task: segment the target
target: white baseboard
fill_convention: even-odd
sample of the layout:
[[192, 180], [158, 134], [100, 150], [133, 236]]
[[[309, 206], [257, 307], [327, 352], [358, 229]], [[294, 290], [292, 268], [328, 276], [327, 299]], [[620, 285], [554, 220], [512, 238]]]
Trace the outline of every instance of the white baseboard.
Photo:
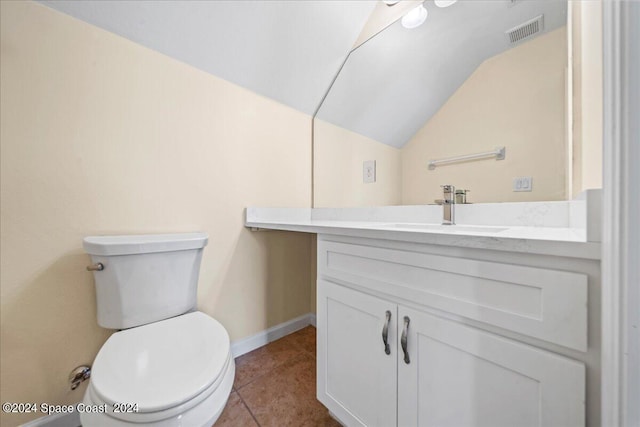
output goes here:
[[26, 423], [21, 426], [23, 427], [80, 427], [81, 425], [79, 413], [75, 411], [67, 414], [54, 414], [41, 417]]
[[308, 313], [260, 332], [249, 337], [238, 340], [231, 343], [231, 350], [234, 358], [240, 356], [256, 349], [305, 327], [309, 325], [315, 326], [316, 320], [316, 314]]

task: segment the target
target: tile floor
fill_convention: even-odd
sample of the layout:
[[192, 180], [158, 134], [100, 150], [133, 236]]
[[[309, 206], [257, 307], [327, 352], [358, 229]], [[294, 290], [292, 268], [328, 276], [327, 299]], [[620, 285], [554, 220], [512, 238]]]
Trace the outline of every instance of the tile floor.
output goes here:
[[316, 329], [310, 326], [244, 355], [236, 359], [236, 376], [234, 386], [226, 407], [215, 426], [220, 427], [318, 426], [337, 427], [341, 425], [329, 416], [327, 409], [316, 399]]

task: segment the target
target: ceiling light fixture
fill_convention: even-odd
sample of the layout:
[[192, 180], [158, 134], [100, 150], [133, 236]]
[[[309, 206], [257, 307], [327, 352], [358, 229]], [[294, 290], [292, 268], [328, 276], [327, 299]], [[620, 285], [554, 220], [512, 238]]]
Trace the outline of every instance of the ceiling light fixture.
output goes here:
[[457, 2], [457, 0], [434, 0], [435, 5], [441, 8], [445, 8], [450, 6]]
[[428, 15], [428, 11], [423, 4], [420, 4], [405, 15], [403, 17], [401, 21], [403, 27], [409, 29], [413, 29], [418, 27], [424, 23]]

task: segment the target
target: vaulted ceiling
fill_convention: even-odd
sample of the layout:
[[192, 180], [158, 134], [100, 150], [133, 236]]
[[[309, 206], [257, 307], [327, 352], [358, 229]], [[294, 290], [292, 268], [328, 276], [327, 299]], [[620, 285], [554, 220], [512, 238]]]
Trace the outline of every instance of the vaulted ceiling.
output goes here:
[[566, 0], [462, 0], [447, 8], [439, 8], [430, 0], [423, 2], [429, 11], [427, 22], [419, 28], [407, 31], [398, 21], [350, 53], [358, 37], [375, 33], [371, 26], [380, 11], [403, 11], [422, 2], [406, 1], [390, 9], [375, 0], [235, 0], [180, 1], [176, 0], [85, 0], [63, 1], [39, 0], [45, 5], [116, 34], [308, 114], [314, 114], [347, 57], [347, 62], [318, 113], [318, 117], [391, 146], [402, 147], [447, 100], [484, 60], [511, 47], [503, 32], [538, 15], [544, 14], [544, 33], [566, 24]]
[[[430, 0], [423, 3], [429, 12], [426, 22], [420, 27], [409, 30], [397, 22], [352, 52], [316, 117], [394, 147], [403, 147], [447, 101], [484, 61], [533, 38], [564, 26], [567, 21], [567, 0], [461, 0], [447, 8], [439, 8]], [[540, 16], [544, 16], [538, 33], [512, 44], [504, 32]]]
[[53, 1], [43, 0], [45, 5], [157, 51], [306, 113], [313, 114], [371, 14], [376, 2], [371, 0], [339, 1], [281, 1], [139, 1]]

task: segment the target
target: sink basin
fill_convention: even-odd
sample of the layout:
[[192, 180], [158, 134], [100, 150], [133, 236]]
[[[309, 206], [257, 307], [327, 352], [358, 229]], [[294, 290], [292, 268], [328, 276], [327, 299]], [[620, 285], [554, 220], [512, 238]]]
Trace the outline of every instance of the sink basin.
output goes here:
[[456, 233], [459, 232], [494, 233], [498, 233], [509, 229], [504, 227], [488, 226], [455, 225], [426, 224], [412, 223], [397, 223], [395, 224], [385, 224], [382, 226], [405, 230], [443, 231]]

